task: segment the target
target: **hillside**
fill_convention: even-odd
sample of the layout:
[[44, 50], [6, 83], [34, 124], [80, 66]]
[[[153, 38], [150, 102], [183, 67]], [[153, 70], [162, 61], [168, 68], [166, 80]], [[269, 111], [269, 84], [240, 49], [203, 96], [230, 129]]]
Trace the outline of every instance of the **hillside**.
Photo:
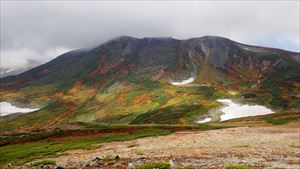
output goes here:
[[[0, 100], [43, 105], [43, 108], [35, 112], [21, 115], [13, 118], [0, 120], [1, 131], [48, 129], [67, 126], [71, 124], [86, 123], [112, 124], [178, 124], [182, 125], [193, 124], [201, 115], [205, 114], [212, 108], [220, 106], [216, 99], [224, 97], [237, 98], [244, 97], [248, 102], [262, 103], [279, 110], [286, 110], [299, 107], [300, 103], [299, 95], [300, 83], [300, 54], [284, 50], [246, 45], [222, 37], [207, 36], [203, 37], [184, 40], [179, 40], [171, 38], [146, 38], [140, 39], [129, 37], [122, 37], [112, 40], [92, 49], [71, 51], [62, 55], [47, 63], [15, 76], [1, 78], [1, 91]], [[193, 81], [186, 85], [174, 85], [188, 79]]]

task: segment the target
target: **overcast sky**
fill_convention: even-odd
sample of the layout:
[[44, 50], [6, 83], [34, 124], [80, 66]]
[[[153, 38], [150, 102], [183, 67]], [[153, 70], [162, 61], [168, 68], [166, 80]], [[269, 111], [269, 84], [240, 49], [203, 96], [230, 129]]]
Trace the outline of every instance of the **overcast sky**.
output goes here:
[[69, 1], [61, 2], [40, 2], [28, 1], [30, 2], [17, 1], [11, 2], [1, 1], [1, 67], [9, 68], [11, 67], [28, 64], [28, 59], [37, 60], [41, 62], [46, 62], [67, 51], [80, 48], [84, 48], [98, 45], [110, 39], [121, 35], [125, 35], [137, 37], [147, 37], [170, 36], [180, 39], [184, 39], [209, 35], [214, 35], [223, 36], [239, 42], [255, 45], [274, 47], [299, 52], [300, 10], [300, 1], [295, 1], [281, 2], [277, 1], [251, 2], [236, 1], [220, 2], [191, 1], [183, 2], [178, 1], [172, 2], [144, 1], [140, 2], [134, 1], [119, 2], [115, 1], [101, 1], [73, 2]]

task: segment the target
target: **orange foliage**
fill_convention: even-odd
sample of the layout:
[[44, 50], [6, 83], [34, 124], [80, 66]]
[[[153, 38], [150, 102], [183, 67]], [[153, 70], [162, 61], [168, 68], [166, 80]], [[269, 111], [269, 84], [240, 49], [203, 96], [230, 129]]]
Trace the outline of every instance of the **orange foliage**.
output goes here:
[[123, 93], [119, 95], [118, 98], [117, 98], [119, 103], [121, 104], [126, 103], [126, 100], [128, 93]]
[[94, 71], [89, 74], [90, 77], [94, 78], [98, 77], [97, 76], [104, 68], [108, 63], [108, 56], [106, 54], [102, 54], [104, 55], [101, 55], [99, 60], [97, 62], [98, 66]]
[[57, 94], [56, 92], [55, 97], [60, 98], [64, 97], [64, 93], [60, 92], [58, 93]]
[[108, 74], [112, 69], [117, 68], [115, 75], [120, 75], [124, 73], [125, 71], [130, 70], [133, 66], [132, 64], [124, 65], [122, 67], [123, 59], [119, 57], [120, 58], [115, 59], [112, 61], [110, 61], [108, 56], [106, 55], [108, 54], [102, 54], [97, 62], [98, 65], [96, 69], [89, 74], [90, 77], [95, 79], [100, 74], [104, 76], [108, 76]]
[[71, 94], [76, 93], [79, 91], [82, 85], [82, 81], [81, 80], [77, 80], [73, 85], [71, 88], [71, 89], [67, 92]]
[[135, 97], [134, 102], [136, 105], [142, 104], [146, 104], [151, 103], [151, 95], [146, 93]]

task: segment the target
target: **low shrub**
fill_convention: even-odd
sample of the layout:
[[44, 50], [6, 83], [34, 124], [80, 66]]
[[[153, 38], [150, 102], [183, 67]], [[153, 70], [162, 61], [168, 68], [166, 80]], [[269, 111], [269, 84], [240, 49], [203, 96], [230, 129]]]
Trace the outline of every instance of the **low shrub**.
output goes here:
[[169, 163], [161, 162], [152, 162], [150, 163], [145, 163], [136, 167], [138, 169], [155, 169], [153, 168], [158, 169], [169, 169], [171, 168]]
[[32, 166], [36, 166], [49, 165], [56, 165], [56, 162], [52, 160], [41, 160], [43, 161], [38, 161], [33, 163]]
[[242, 164], [234, 164], [226, 166], [226, 169], [250, 169], [252, 168], [248, 165]]
[[243, 97], [246, 98], [251, 98], [256, 97], [256, 94], [254, 93], [247, 93], [243, 94]]
[[184, 166], [182, 167], [178, 167], [175, 169], [194, 169], [192, 167], [188, 166]]
[[296, 121], [296, 120], [300, 119], [300, 116], [294, 116], [290, 117], [277, 117], [279, 118], [272, 117], [268, 117], [264, 119], [267, 123], [270, 123], [274, 125], [281, 125], [286, 124], [292, 121]]

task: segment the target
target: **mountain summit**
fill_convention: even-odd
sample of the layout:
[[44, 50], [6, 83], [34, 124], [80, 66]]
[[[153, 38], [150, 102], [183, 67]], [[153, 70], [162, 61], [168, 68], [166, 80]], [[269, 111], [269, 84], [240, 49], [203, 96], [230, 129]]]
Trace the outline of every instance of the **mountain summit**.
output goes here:
[[[117, 78], [125, 72], [131, 74], [135, 74], [140, 72], [152, 74], [156, 72], [150, 71], [153, 69], [164, 72], [160, 78], [172, 80], [182, 80], [190, 76], [195, 76], [199, 74], [202, 66], [207, 65], [216, 71], [221, 73], [228, 74], [236, 68], [246, 66], [250, 68], [250, 64], [261, 64], [268, 62], [267, 68], [275, 65], [277, 61], [283, 64], [288, 62], [296, 64], [300, 64], [299, 54], [282, 50], [269, 48], [251, 46], [238, 43], [222, 37], [214, 36], [207, 36], [185, 40], [179, 40], [171, 38], [147, 38], [139, 39], [126, 36], [122, 36], [114, 39], [88, 51], [84, 50], [77, 50], [66, 53], [47, 63], [17, 76], [13, 76], [1, 79], [1, 85], [8, 86], [24, 87], [30, 84], [36, 84], [43, 85], [56, 82], [62, 85], [70, 85], [76, 81], [81, 80], [93, 83], [106, 77], [113, 78]], [[118, 72], [118, 76], [113, 75]]]
[[[61, 120], [47, 125], [54, 126], [60, 123], [96, 121], [100, 123], [177, 123], [187, 124], [193, 123], [193, 117], [205, 112], [214, 105], [212, 100], [218, 97], [227, 96], [230, 91], [235, 91], [242, 96], [253, 96], [255, 101], [262, 101], [277, 108], [291, 108], [299, 105], [299, 100], [295, 96], [299, 95], [300, 81], [300, 54], [278, 49], [246, 45], [222, 37], [210, 36], [181, 40], [170, 38], [136, 38], [123, 36], [107, 42], [95, 48], [88, 50], [75, 50], [64, 54], [47, 63], [18, 75], [1, 78], [1, 100], [12, 100], [42, 103], [47, 106], [39, 111], [29, 115], [38, 117], [44, 114], [49, 115], [49, 119], [60, 116]], [[36, 120], [45, 125], [45, 120]], [[28, 113], [17, 118], [28, 117]]]

